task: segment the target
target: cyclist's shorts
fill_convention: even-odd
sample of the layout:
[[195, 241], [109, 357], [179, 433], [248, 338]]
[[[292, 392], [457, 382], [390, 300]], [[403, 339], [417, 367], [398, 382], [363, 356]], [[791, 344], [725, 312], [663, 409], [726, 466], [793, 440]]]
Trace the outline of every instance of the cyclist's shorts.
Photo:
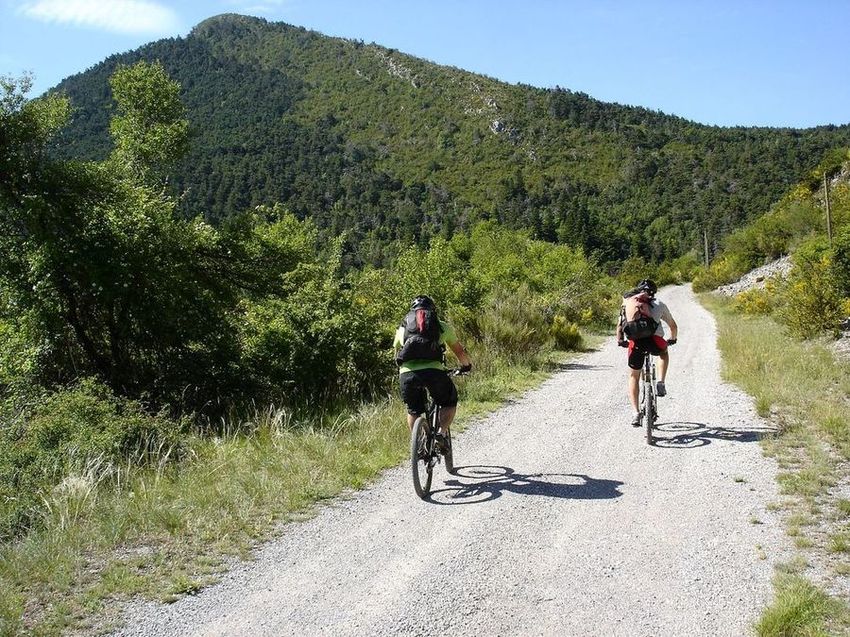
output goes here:
[[456, 407], [458, 400], [458, 394], [453, 382], [445, 371], [437, 369], [423, 369], [421, 370], [402, 373], [399, 377], [401, 396], [407, 407], [409, 413], [417, 416], [423, 414], [427, 407], [426, 403], [427, 399], [426, 390], [430, 393], [435, 403], [442, 407]]
[[664, 338], [654, 335], [635, 341], [629, 340], [628, 357], [628, 365], [631, 369], [640, 370], [644, 363], [644, 359], [648, 352], [653, 355], [658, 355], [664, 353], [667, 349], [667, 342]]

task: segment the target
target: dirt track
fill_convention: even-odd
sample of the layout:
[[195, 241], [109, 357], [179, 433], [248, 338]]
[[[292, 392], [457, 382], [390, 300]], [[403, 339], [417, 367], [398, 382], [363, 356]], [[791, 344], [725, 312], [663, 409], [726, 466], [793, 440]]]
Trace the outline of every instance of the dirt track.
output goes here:
[[696, 302], [688, 287], [663, 289], [659, 296], [667, 302], [680, 326], [680, 343], [673, 348], [667, 397], [659, 399], [660, 428], [657, 446], [647, 446], [642, 431], [628, 426], [630, 411], [625, 394], [625, 352], [612, 342], [568, 365], [540, 387], [455, 438], [456, 477], [437, 467], [432, 502], [422, 502], [414, 496], [407, 465], [387, 472], [370, 488], [327, 505], [310, 521], [289, 525], [282, 536], [259, 552], [256, 560], [239, 567], [215, 586], [169, 606], [148, 603], [132, 608], [122, 635], [244, 635], [254, 637], [290, 635], [552, 635], [745, 636], [772, 594], [770, 576], [784, 544], [779, 519], [765, 508], [776, 496], [774, 463], [763, 457], [756, 437], [766, 429], [743, 394], [720, 381], [713, 319]]

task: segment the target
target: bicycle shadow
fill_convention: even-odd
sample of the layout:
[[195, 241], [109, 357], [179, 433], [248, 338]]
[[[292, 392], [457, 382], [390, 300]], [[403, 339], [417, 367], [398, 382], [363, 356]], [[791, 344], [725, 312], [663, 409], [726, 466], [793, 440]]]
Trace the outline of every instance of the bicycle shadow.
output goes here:
[[[766, 436], [773, 434], [777, 431], [770, 427], [742, 429], [722, 427], [714, 427], [705, 423], [682, 421], [670, 421], [656, 424], [654, 428], [654, 446], [675, 449], [695, 448], [708, 445], [717, 440], [746, 443], [759, 441]], [[664, 436], [665, 433], [673, 433], [673, 436]]]
[[551, 365], [551, 369], [558, 371], [581, 371], [590, 370], [609, 369], [613, 367], [612, 365], [593, 365], [584, 363], [566, 362], [558, 362]]
[[443, 505], [478, 504], [496, 499], [507, 493], [512, 493], [525, 496], [539, 496], [569, 499], [612, 499], [622, 495], [619, 489], [623, 482], [615, 480], [593, 478], [585, 474], [552, 473], [524, 474], [517, 473], [513, 468], [503, 466], [471, 465], [456, 468], [454, 477], [444, 481], [445, 488], [433, 490], [428, 499], [431, 503]]

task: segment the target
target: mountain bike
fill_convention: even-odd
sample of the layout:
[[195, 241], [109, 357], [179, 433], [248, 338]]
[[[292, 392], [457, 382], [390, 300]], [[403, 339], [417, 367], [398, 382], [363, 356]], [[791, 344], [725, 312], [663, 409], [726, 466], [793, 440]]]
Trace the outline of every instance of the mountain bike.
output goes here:
[[[411, 433], [411, 464], [414, 488], [417, 495], [422, 499], [426, 499], [430, 493], [434, 467], [442, 460], [448, 473], [454, 473], [454, 463], [451, 434], [449, 429], [439, 445], [438, 437], [441, 407], [435, 403], [429, 395], [429, 401], [425, 414], [420, 416], [415, 420]], [[451, 376], [466, 375], [457, 368], [446, 372]]]

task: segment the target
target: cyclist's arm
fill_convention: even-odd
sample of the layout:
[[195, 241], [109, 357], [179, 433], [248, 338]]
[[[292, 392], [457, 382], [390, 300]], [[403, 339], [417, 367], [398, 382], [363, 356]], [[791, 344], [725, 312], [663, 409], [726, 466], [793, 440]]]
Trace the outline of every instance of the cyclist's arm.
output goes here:
[[619, 319], [617, 324], [616, 333], [616, 337], [618, 342], [625, 340], [623, 331], [624, 325], [624, 307], [621, 307], [620, 312]]
[[471, 366], [471, 360], [462, 344], [458, 341], [454, 341], [453, 343], [449, 344], [449, 346], [455, 355], [462, 366]]
[[676, 321], [670, 316], [668, 321], [666, 321], [670, 329], [670, 339], [677, 340], [677, 336], [678, 328]]

